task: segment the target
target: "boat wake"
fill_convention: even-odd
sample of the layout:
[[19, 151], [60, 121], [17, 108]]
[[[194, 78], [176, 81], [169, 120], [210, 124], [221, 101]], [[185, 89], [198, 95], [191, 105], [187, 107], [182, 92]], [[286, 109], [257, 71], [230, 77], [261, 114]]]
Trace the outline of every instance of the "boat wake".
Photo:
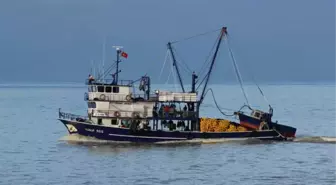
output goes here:
[[[196, 144], [209, 144], [226, 143], [249, 144], [259, 144], [276, 143], [276, 141], [266, 141], [257, 139], [238, 138], [240, 139], [199, 139], [179, 141], [169, 141], [153, 143], [150, 145], [181, 145], [185, 144], [189, 145]], [[59, 139], [61, 141], [67, 142], [70, 144], [94, 145], [111, 145], [115, 144], [117, 145], [121, 144], [134, 145], [140, 145], [135, 143], [118, 141], [102, 140], [91, 137], [78, 135], [79, 134], [72, 134], [70, 135], [66, 135]], [[314, 136], [301, 136], [303, 137], [298, 137], [293, 140], [288, 142], [303, 143], [332, 143], [336, 144], [336, 137]]]
[[293, 140], [294, 142], [305, 143], [335, 143], [336, 145], [336, 137], [332, 137], [318, 136], [307, 136], [303, 137], [298, 137]]
[[[230, 139], [224, 138], [226, 139], [195, 139], [191, 140], [175, 141], [167, 141], [152, 143], [141, 143], [141, 145], [184, 145], [203, 144], [207, 144], [226, 143], [233, 143], [254, 144], [272, 142], [270, 141], [263, 141], [258, 139], [248, 138], [234, 138]], [[73, 134], [69, 135], [66, 135], [59, 139], [59, 141], [63, 141], [68, 143], [71, 144], [94, 145], [117, 145], [121, 144], [132, 145], [139, 145], [139, 143], [135, 143], [129, 142], [118, 141], [102, 140], [91, 137], [79, 135], [77, 134]]]
[[129, 142], [115, 141], [105, 140], [97, 139], [93, 137], [84, 136], [76, 134], [72, 134], [70, 135], [66, 135], [59, 139], [60, 141], [64, 141], [73, 144], [112, 144], [117, 143], [115, 144], [121, 143], [119, 144], [126, 143], [131, 143]]

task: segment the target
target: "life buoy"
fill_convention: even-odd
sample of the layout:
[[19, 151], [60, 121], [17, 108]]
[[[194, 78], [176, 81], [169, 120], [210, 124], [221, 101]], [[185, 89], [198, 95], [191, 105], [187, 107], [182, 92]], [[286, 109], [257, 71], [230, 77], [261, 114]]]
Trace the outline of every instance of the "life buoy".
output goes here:
[[131, 101], [131, 95], [127, 95], [126, 98], [127, 101]]
[[120, 112], [116, 111], [114, 113], [115, 118], [116, 117], [120, 117]]
[[105, 96], [106, 95], [102, 94], [99, 96], [100, 100], [105, 100]]

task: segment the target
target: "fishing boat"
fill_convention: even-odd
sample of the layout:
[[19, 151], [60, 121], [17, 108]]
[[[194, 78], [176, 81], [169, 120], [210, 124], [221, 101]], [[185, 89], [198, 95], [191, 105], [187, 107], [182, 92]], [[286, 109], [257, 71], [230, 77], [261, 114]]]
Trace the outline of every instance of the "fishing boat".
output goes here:
[[[116, 47], [117, 60], [105, 74], [115, 69], [112, 75], [113, 79], [106, 79], [103, 77], [94, 78], [90, 75], [86, 82], [88, 89], [84, 96], [88, 106], [86, 116], [82, 116], [64, 112], [59, 109], [59, 120], [63, 123], [70, 134], [77, 134], [85, 136], [93, 137], [97, 139], [121, 142], [142, 142], [151, 143], [156, 142], [179, 141], [207, 140], [216, 139], [241, 139], [254, 138], [264, 140], [291, 140], [295, 138], [296, 128], [280, 124], [276, 121], [272, 121], [273, 109], [270, 105], [270, 112], [254, 109], [247, 105], [242, 106], [248, 109], [248, 114], [241, 109], [233, 112], [232, 116], [236, 117], [237, 121], [220, 118], [211, 118], [201, 117], [200, 107], [202, 106], [205, 96], [209, 90], [208, 85], [214, 66], [219, 49], [223, 40], [228, 38], [227, 27], [222, 27], [215, 43], [213, 53], [209, 61], [209, 67], [206, 74], [201, 82], [198, 81], [199, 76], [194, 71], [191, 76], [191, 86], [190, 90], [185, 89], [179, 70], [179, 64], [176, 60], [173, 48], [173, 43], [169, 42], [167, 50], [172, 59], [172, 63], [176, 72], [181, 90], [177, 92], [159, 89], [152, 91], [151, 86], [151, 79], [148, 75], [144, 75], [136, 80], [119, 80], [121, 56], [127, 59], [128, 55], [122, 48]], [[196, 85], [201, 86], [201, 90], [196, 89]], [[216, 106], [220, 110], [217, 102], [215, 101]]]

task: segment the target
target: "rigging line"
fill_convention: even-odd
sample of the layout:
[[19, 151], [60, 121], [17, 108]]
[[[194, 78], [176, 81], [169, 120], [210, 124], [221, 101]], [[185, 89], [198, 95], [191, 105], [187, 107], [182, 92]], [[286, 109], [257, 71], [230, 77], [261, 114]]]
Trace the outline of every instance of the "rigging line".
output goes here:
[[173, 71], [170, 71], [166, 82], [165, 85], [168, 84], [170, 77], [170, 76], [172, 72]]
[[165, 84], [168, 84], [172, 71], [171, 70], [168, 76], [167, 81], [166, 80]]
[[190, 71], [191, 70], [187, 68], [179, 62], [176, 61], [176, 64], [180, 66], [182, 70], [183, 69], [187, 74], [191, 75], [193, 73]]
[[177, 52], [175, 48], [173, 48], [175, 55], [179, 57], [181, 62], [180, 63], [184, 65], [184, 66], [190, 73], [191, 75], [192, 72], [186, 63], [185, 61], [184, 63], [184, 60], [182, 58]]
[[[112, 64], [111, 67], [110, 65], [106, 71], [110, 71], [115, 65], [116, 64]], [[98, 74], [98, 79], [102, 78], [102, 74], [100, 74], [99, 76]]]
[[252, 77], [252, 78], [255, 84], [259, 90], [264, 99], [267, 104], [271, 107], [271, 106], [268, 100], [259, 86], [253, 76]]
[[212, 54], [219, 38], [221, 36], [218, 36], [213, 45], [213, 46], [210, 51], [208, 56], [207, 56], [205, 61], [202, 66], [199, 72], [197, 73], [200, 74], [201, 74], [201, 72], [203, 73], [205, 69], [205, 67], [211, 63], [210, 57]]
[[206, 97], [207, 92], [210, 91], [211, 91], [214, 102], [216, 106], [220, 113], [221, 113], [225, 116], [232, 116], [236, 115], [234, 113], [232, 114], [227, 114], [220, 109], [222, 108], [219, 107], [214, 95], [213, 91], [210, 87], [206, 92], [205, 95]]
[[[173, 72], [174, 71], [170, 70], [169, 73], [167, 80], [165, 83], [165, 84], [169, 84], [168, 83], [170, 79], [170, 77]], [[169, 52], [167, 58], [167, 60], [169, 56], [170, 62], [172, 60], [171, 57], [170, 53]], [[166, 51], [168, 52], [168, 50]]]
[[[196, 89], [197, 91], [198, 89], [206, 78], [207, 78], [208, 75], [210, 75], [210, 74], [206, 74], [203, 78], [201, 82]], [[219, 58], [221, 52], [222, 51], [218, 50], [217, 58]]]
[[228, 48], [232, 61], [236, 74], [236, 76], [239, 82], [243, 93], [247, 104], [248, 104], [249, 107], [250, 105], [248, 101], [247, 94], [245, 92], [243, 85], [242, 79], [240, 74], [239, 71], [237, 64], [232, 51], [229, 45], [229, 40], [227, 35], [227, 40], [226, 38], [227, 42]]
[[199, 84], [196, 89], [197, 91], [199, 88], [199, 86], [200, 88], [202, 84], [206, 78], [209, 74], [205, 75], [201, 82]]
[[100, 80], [101, 78], [105, 78], [109, 73], [116, 65], [116, 63], [112, 64], [106, 71], [106, 74], [102, 75], [103, 74], [99, 75], [97, 79]]
[[196, 37], [205, 35], [211, 33], [221, 30], [221, 28], [219, 29], [214, 30], [199, 34], [193, 36], [178, 40], [171, 42], [172, 44], [177, 43], [179, 42], [188, 40]]
[[162, 74], [164, 68], [169, 55], [169, 51], [168, 48], [166, 54], [165, 58], [164, 63], [161, 69], [159, 77], [159, 81], [160, 81]]
[[[208, 59], [207, 57], [208, 63], [206, 60], [205, 62], [202, 67], [201, 69], [202, 71], [202, 74], [206, 68], [206, 66], [210, 65], [211, 63], [211, 61], [209, 57], [210, 57], [213, 52], [214, 48], [218, 42], [220, 38], [220, 35], [219, 35], [216, 40], [210, 52], [209, 53]], [[201, 81], [196, 89], [197, 91], [199, 88], [202, 84], [209, 74], [208, 72], [203, 78], [202, 81]], [[200, 76], [200, 71], [199, 74]]]
[[[207, 76], [211, 74], [207, 73], [203, 78], [201, 82], [196, 89], [198, 90], [198, 89], [206, 78], [207, 78]], [[217, 58], [219, 58], [220, 54], [221, 51], [219, 50], [218, 49]], [[210, 62], [210, 60], [208, 63], [209, 66]], [[219, 39], [219, 38], [218, 37], [218, 39]]]

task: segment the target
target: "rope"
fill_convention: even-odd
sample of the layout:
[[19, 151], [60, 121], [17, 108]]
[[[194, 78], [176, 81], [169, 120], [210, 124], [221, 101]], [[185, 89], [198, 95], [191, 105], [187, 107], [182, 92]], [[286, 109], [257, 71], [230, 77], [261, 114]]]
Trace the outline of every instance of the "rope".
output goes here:
[[219, 38], [219, 36], [218, 36], [211, 49], [208, 56], [207, 56], [205, 61], [202, 66], [199, 72], [197, 73], [199, 74], [203, 73], [205, 69], [205, 67], [211, 63], [211, 60], [209, 60], [212, 53], [216, 45]]
[[169, 72], [171, 73], [169, 73], [167, 81], [166, 80], [165, 84], [168, 84], [172, 71]]
[[188, 66], [184, 61], [184, 59], [183, 61], [180, 55], [179, 55], [175, 48], [173, 48], [174, 52], [177, 57], [179, 57], [179, 58], [181, 62], [176, 61], [176, 63], [184, 64], [183, 65], [179, 65], [185, 68], [184, 70], [185, 70], [191, 74], [192, 74], [192, 72]]
[[244, 89], [242, 80], [237, 64], [232, 51], [229, 45], [228, 33], [227, 35], [227, 39], [228, 49], [230, 53], [231, 59], [232, 57], [232, 61], [236, 74], [236, 76], [240, 84], [240, 86], [244, 95], [246, 102], [248, 105], [249, 107], [250, 105], [248, 101], [247, 94], [246, 94]]
[[225, 116], [234, 116], [234, 112], [233, 114], [227, 114], [222, 111], [218, 105], [216, 100], [212, 89], [210, 87], [206, 92], [204, 96], [205, 97], [208, 91], [211, 91], [214, 102], [216, 106], [220, 113], [221, 113]]
[[109, 73], [116, 65], [116, 63], [113, 64], [107, 69], [105, 74], [103, 75], [98, 75], [97, 80], [101, 80], [103, 78], [104, 79]]
[[268, 100], [259, 86], [254, 79], [253, 77], [253, 80], [255, 84], [259, 90], [264, 99], [267, 104], [271, 107], [271, 106]]
[[200, 82], [196, 89], [197, 90], [198, 90], [200, 86], [201, 86], [203, 82], [209, 74], [205, 75], [201, 82], [201, 84]]
[[[213, 90], [210, 88], [206, 91], [205, 96], [209, 90], [210, 91], [211, 91], [213, 99], [218, 110], [225, 116], [235, 116], [234, 112], [233, 114], [228, 114], [224, 113], [221, 109], [225, 109], [226, 108], [221, 108], [219, 107], [214, 95]], [[252, 110], [250, 106], [248, 105], [243, 105], [239, 110], [238, 112], [241, 112], [242, 109], [246, 107], [250, 109], [251, 110]], [[226, 109], [229, 110], [231, 109]]]
[[162, 73], [164, 68], [169, 54], [169, 50], [167, 50], [165, 58], [164, 63], [161, 69], [159, 77], [159, 81], [161, 79]]
[[189, 37], [179, 40], [178, 40], [171, 42], [171, 44], [178, 43], [179, 42], [188, 40], [196, 37], [204, 35], [215, 32], [221, 30], [221, 28], [219, 29], [214, 30], [199, 34]]
[[[205, 62], [200, 70], [198, 74], [203, 73], [206, 68], [205, 67], [210, 64], [211, 64], [211, 60], [209, 60], [212, 53], [220, 37], [221, 36], [218, 36], [211, 50], [210, 51], [208, 56]], [[209, 74], [208, 72], [203, 78], [202, 81], [201, 81], [196, 89], [197, 91], [198, 89], [202, 84]]]

